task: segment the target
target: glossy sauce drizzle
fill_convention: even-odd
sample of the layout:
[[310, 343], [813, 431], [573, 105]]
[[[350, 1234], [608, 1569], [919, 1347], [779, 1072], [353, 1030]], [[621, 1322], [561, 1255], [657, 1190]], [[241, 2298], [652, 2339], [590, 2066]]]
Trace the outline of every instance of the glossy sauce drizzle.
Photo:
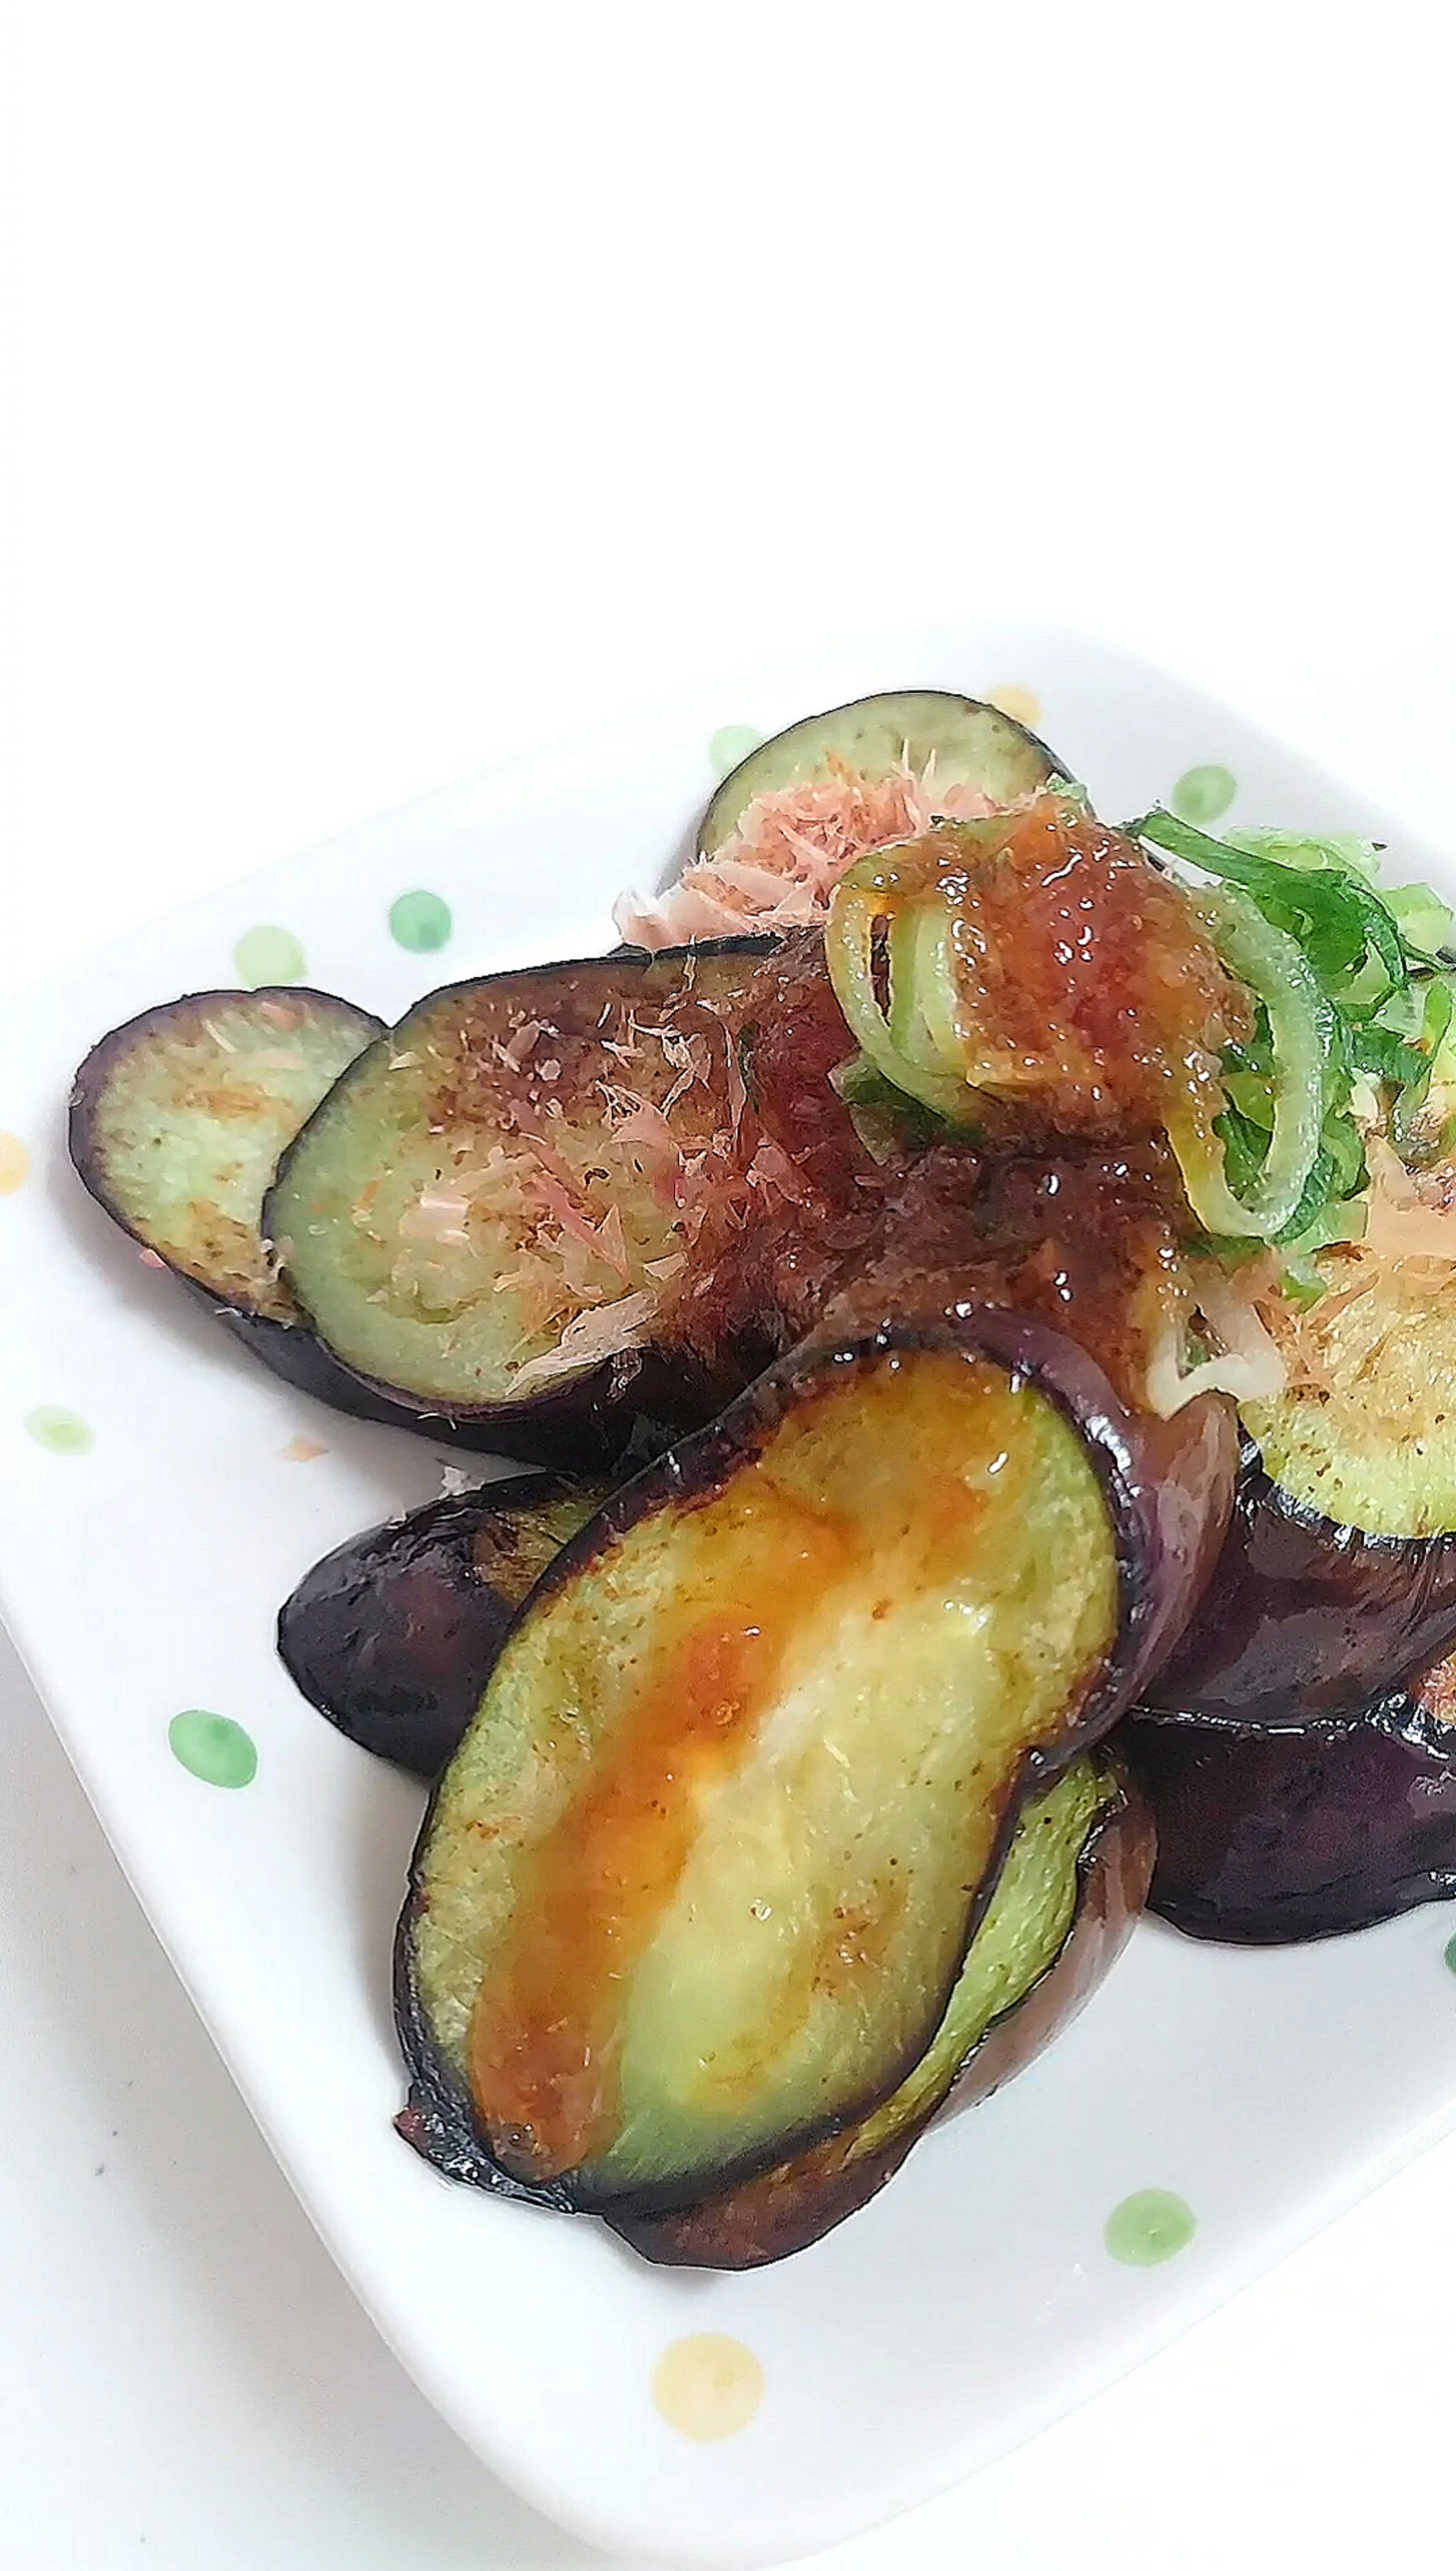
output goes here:
[[752, 1622], [718, 1609], [686, 1618], [674, 1632], [662, 1616], [644, 1654], [651, 1664], [609, 1753], [537, 1855], [502, 1969], [484, 1984], [471, 2029], [471, 2087], [494, 2131], [543, 2172], [575, 2168], [609, 2133], [616, 2108], [615, 2038], [628, 1977], [672, 1896], [694, 1845], [700, 1794], [743, 1757], [772, 1695], [796, 1600], [843, 1573], [848, 1532], [834, 1514], [790, 1503], [754, 1473], [755, 1488], [737, 1532], [754, 1539]]
[[1133, 1140], [1160, 1130], [1175, 1098], [1193, 1096], [1206, 1117], [1217, 1112], [1217, 1052], [1248, 1026], [1246, 998], [1225, 972], [1186, 894], [1125, 835], [1046, 796], [1013, 818], [946, 826], [883, 853], [872, 872], [882, 916], [936, 898], [949, 910], [957, 1030], [967, 1078], [1030, 1128], [1059, 1136]]

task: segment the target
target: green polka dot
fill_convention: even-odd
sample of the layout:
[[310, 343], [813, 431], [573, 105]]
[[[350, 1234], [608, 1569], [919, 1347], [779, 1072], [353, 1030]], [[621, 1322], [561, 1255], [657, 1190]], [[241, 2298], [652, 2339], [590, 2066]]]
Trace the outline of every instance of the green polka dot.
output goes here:
[[55, 1405], [43, 1405], [30, 1412], [23, 1423], [31, 1438], [49, 1453], [63, 1457], [78, 1457], [90, 1452], [95, 1442], [95, 1432], [88, 1422], [74, 1411]]
[[765, 735], [754, 727], [739, 724], [724, 726], [713, 735], [710, 745], [710, 756], [716, 774], [723, 779], [764, 741]]
[[452, 932], [452, 915], [449, 905], [436, 893], [426, 890], [415, 890], [400, 895], [391, 905], [388, 916], [391, 934], [400, 946], [411, 952], [424, 953], [436, 951], [446, 944]]
[[1146, 2189], [1130, 2195], [1113, 2210], [1105, 2226], [1105, 2244], [1111, 2258], [1132, 2267], [1153, 2267], [1175, 2257], [1189, 2245], [1197, 2229], [1196, 2217], [1184, 2199], [1162, 2189]]
[[1444, 1959], [1447, 1966], [1452, 1972], [1456, 1974], [1456, 1936], [1453, 1936], [1447, 1944], [1444, 1950]]
[[257, 1771], [257, 1753], [251, 1738], [243, 1728], [232, 1719], [197, 1708], [178, 1714], [169, 1725], [169, 1745], [181, 1765], [201, 1781], [220, 1788], [239, 1789], [249, 1785]]
[[1172, 790], [1172, 805], [1177, 814], [1194, 825], [1206, 826], [1219, 819], [1229, 808], [1237, 790], [1235, 777], [1226, 768], [1216, 765], [1202, 765], [1189, 770], [1177, 781]]
[[241, 984], [249, 989], [302, 981], [306, 970], [306, 957], [302, 944], [292, 932], [274, 925], [260, 924], [250, 928], [242, 935], [234, 948], [233, 962]]

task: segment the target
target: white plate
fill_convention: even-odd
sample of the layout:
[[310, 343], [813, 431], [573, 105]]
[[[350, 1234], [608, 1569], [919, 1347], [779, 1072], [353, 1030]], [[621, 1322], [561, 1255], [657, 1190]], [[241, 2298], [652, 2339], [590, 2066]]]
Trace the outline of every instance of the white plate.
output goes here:
[[[0, 1574], [5, 1614], [131, 1879], [300, 2197], [386, 2336], [438, 2407], [493, 2466], [553, 2517], [609, 2549], [685, 2566], [761, 2564], [832, 2543], [966, 2475], [1162, 2345], [1456, 2121], [1456, 1996], [1439, 1909], [1333, 1944], [1269, 1955], [1199, 1949], [1152, 1925], [1053, 2054], [976, 2114], [929, 2138], [881, 2199], [825, 2242], [777, 2269], [730, 2279], [650, 2270], [598, 2228], [492, 2202], [438, 2180], [391, 2132], [402, 2089], [388, 2016], [388, 1947], [420, 1797], [339, 1739], [296, 1697], [271, 1653], [276, 1605], [317, 1554], [370, 1521], [438, 1491], [440, 1455], [425, 1442], [339, 1419], [261, 1373], [106, 1225], [65, 1165], [61, 1117], [72, 1068], [105, 1027], [177, 991], [230, 981], [239, 936], [266, 923], [300, 940], [310, 979], [393, 1015], [436, 980], [611, 944], [611, 896], [660, 874], [713, 780], [710, 740], [725, 725], [763, 728], [878, 687], [1031, 691], [1043, 731], [1112, 815], [1144, 806], [1195, 765], [1224, 766], [1238, 781], [1234, 820], [1370, 829], [1393, 840], [1397, 874], [1450, 876], [1434, 853], [1238, 719], [1159, 674], [1062, 633], [995, 624], [902, 637], [434, 795], [148, 929], [12, 1004], [0, 1019], [0, 1126], [30, 1157], [0, 1138]], [[672, 2425], [653, 2393], [691, 2365], [665, 2351], [719, 2333], [761, 2367], [762, 2399], [737, 2432], [702, 2441]], [[1147, 2188], [1174, 2191], [1198, 2218], [1189, 2246], [1159, 2267], [1121, 2265], [1104, 2243], [1112, 2209]], [[240, 1722], [258, 1752], [246, 1791], [219, 1791], [178, 1764], [168, 1726], [186, 1708]], [[454, 935], [437, 955], [409, 954], [390, 938], [390, 904], [414, 888], [445, 897]], [[95, 1433], [86, 1452], [54, 1453], [24, 1423], [57, 1405]], [[735, 2358], [722, 2349], [729, 2417]]]

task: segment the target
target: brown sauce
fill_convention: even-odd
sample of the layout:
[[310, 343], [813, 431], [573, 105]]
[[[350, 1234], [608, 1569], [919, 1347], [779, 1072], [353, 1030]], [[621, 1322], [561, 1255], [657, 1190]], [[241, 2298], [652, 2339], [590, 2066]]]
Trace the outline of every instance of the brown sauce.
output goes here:
[[1054, 798], [1044, 797], [1010, 821], [950, 825], [885, 853], [878, 870], [881, 916], [936, 896], [949, 907], [956, 969], [958, 1022], [971, 1075], [997, 1097], [1009, 1134], [1024, 1147], [1038, 1137], [1134, 1140], [1159, 1132], [1176, 1097], [1214, 1092], [1219, 1047], [1247, 1029], [1247, 1000], [1226, 974], [1186, 895], [1127, 836], [1090, 817], [1071, 818]]
[[770, 1700], [795, 1598], [826, 1584], [842, 1566], [845, 1544], [841, 1523], [759, 1483], [755, 1474], [753, 1624], [697, 1606], [675, 1627], [661, 1616], [643, 1642], [652, 1664], [636, 1694], [627, 1725], [537, 1856], [501, 1968], [483, 1989], [471, 2033], [471, 2086], [489, 2124], [544, 2173], [575, 2168], [609, 2137], [616, 2104], [616, 2039], [625, 1984], [674, 1892], [694, 1845], [699, 1791], [744, 1756]]

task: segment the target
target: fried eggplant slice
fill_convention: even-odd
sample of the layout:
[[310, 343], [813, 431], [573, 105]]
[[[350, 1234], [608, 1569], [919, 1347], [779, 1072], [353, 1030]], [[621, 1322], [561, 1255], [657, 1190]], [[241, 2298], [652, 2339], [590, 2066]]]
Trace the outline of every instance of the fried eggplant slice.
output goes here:
[[725, 779], [702, 818], [696, 855], [654, 900], [628, 891], [613, 908], [623, 938], [654, 950], [752, 928], [794, 929], [823, 920], [834, 883], [858, 855], [920, 832], [938, 820], [982, 816], [1022, 802], [1059, 774], [1058, 763], [1041, 742], [993, 705], [949, 694], [915, 690], [867, 698], [810, 718], [758, 747]]
[[1456, 1645], [1456, 1293], [1448, 1272], [1427, 1255], [1428, 1233], [1388, 1235], [1391, 1222], [1440, 1227], [1436, 1216], [1394, 1217], [1378, 1195], [1364, 1240], [1331, 1246], [1315, 1263], [1320, 1289], [1309, 1303], [1274, 1291], [1260, 1303], [1286, 1365], [1285, 1388], [1241, 1408], [1248, 1445], [1226, 1551], [1184, 1646], [1162, 1675], [1153, 1700], [1168, 1711], [1237, 1723], [1299, 1724], [1310, 1718], [1354, 1714], [1403, 1687]]
[[69, 1104], [70, 1159], [88, 1192], [153, 1261], [183, 1282], [272, 1371], [321, 1399], [365, 1417], [393, 1419], [393, 1407], [368, 1395], [317, 1343], [262, 1242], [261, 1205], [280, 1155], [343, 1071], [382, 1034], [381, 1021], [336, 996], [309, 989], [281, 987], [196, 993], [147, 1011], [101, 1038], [78, 1071]]
[[736, 1014], [770, 943], [741, 941], [655, 957], [627, 954], [488, 977], [435, 992], [351, 1066], [284, 1157], [263, 1218], [286, 1278], [320, 1338], [357, 1379], [403, 1405], [471, 1426], [502, 1455], [586, 1470], [620, 1447], [644, 1412], [683, 1426], [711, 1418], [772, 1352], [760, 1337], [746, 1349], [692, 1302], [696, 1285], [713, 1274], [715, 1246], [740, 1229], [742, 1185], [738, 1151], [745, 1106]]
[[1310, 1719], [1359, 1715], [1371, 1701], [1396, 1690], [1456, 1644], [1456, 1536], [1373, 1533], [1326, 1517], [1270, 1477], [1253, 1446], [1246, 1444], [1231, 1522], [1224, 1547], [1193, 1622], [1148, 1692], [1150, 1705], [1179, 1715], [1237, 1725], [1284, 1728]]
[[714, 858], [739, 829], [751, 803], [790, 787], [825, 783], [846, 772], [870, 786], [905, 773], [924, 780], [930, 793], [950, 792], [946, 811], [966, 810], [969, 795], [982, 811], [1013, 805], [1068, 771], [1034, 734], [992, 705], [945, 691], [902, 691], [867, 697], [803, 720], [754, 748], [725, 778], [706, 809], [699, 831], [699, 855]]
[[1239, 1944], [1284, 1943], [1345, 1933], [1456, 1892], [1456, 1671], [1449, 1660], [1411, 1689], [1354, 1714], [1312, 1714], [1276, 1728], [1141, 1712], [1122, 1726], [1118, 1741], [1156, 1815], [1159, 1853], [1150, 1904], [1176, 1927], [1195, 1937]]
[[1101, 1751], [1076, 1761], [1052, 1789], [1024, 1810], [985, 1917], [971, 1943], [942, 2022], [925, 2054], [895, 2092], [860, 2122], [728, 2194], [669, 2215], [619, 2218], [613, 2226], [640, 2254], [658, 2264], [738, 2270], [768, 2264], [811, 2245], [870, 2201], [897, 2171], [931, 2123], [977, 2104], [1023, 2069], [1064, 2029], [1110, 1970], [1145, 1905], [1155, 1842], [1148, 1808], [1115, 1757]]
[[579, 2210], [670, 2211], [775, 2164], [859, 2119], [901, 2084], [931, 2042], [997, 1879], [1021, 1806], [1112, 1725], [1191, 1610], [1205, 1515], [1226, 1507], [1231, 1461], [1205, 1419], [1186, 1419], [1182, 1453], [1157, 1452], [1086, 1353], [1039, 1323], [988, 1310], [800, 1350], [763, 1376], [720, 1421], [638, 1476], [557, 1557], [506, 1643], [469, 1732], [437, 1789], [417, 1851], [397, 1948], [397, 2017], [413, 2089], [401, 2130], [440, 2168]]
[[459, 1745], [513, 1617], [551, 1559], [611, 1495], [611, 1481], [522, 1474], [441, 1499], [339, 1546], [311, 1568], [279, 1612], [277, 1652], [303, 1695], [351, 1741], [431, 1783]]
[[278, 1159], [341, 1073], [384, 1032], [380, 1021], [338, 997], [314, 990], [281, 987], [197, 994], [151, 1009], [105, 1036], [86, 1058], [73, 1083], [69, 1124], [70, 1155], [89, 1192], [137, 1242], [220, 1305], [287, 1325], [299, 1319], [298, 1309], [264, 1251], [260, 1229], [261, 1204]]

